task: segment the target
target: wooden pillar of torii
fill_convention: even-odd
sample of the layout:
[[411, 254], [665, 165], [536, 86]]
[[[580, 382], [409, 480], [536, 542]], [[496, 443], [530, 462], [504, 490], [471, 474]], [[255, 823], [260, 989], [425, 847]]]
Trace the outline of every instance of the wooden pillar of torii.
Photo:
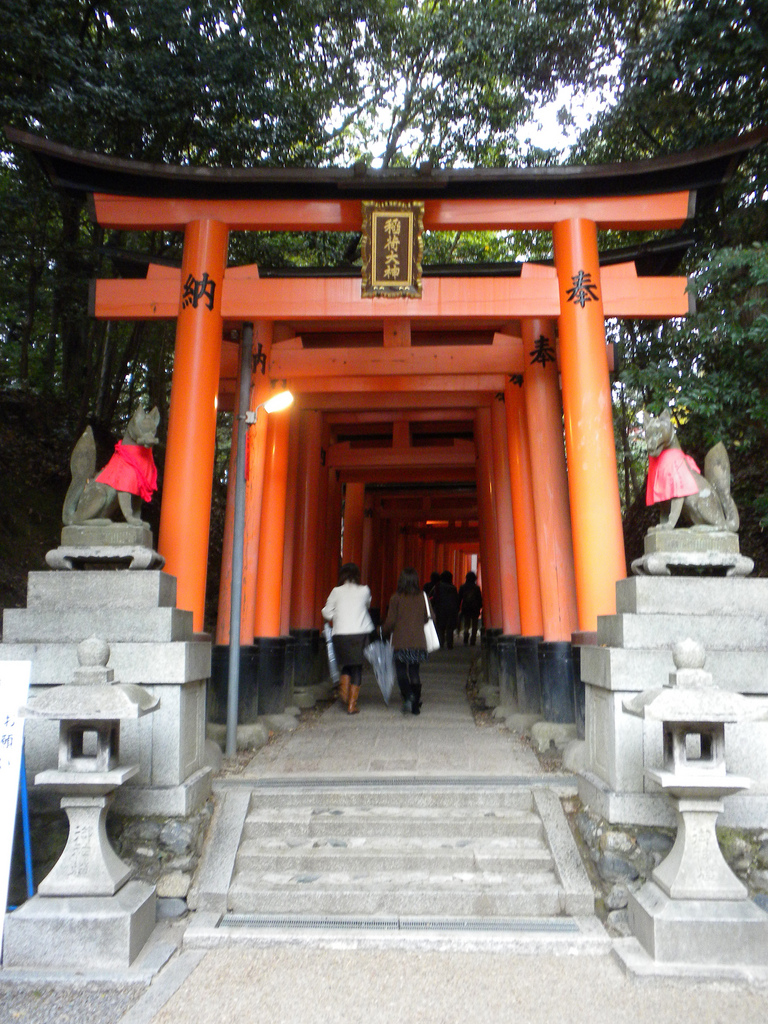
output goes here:
[[169, 416], [162, 505], [158, 547], [165, 557], [165, 570], [177, 578], [177, 599], [181, 607], [193, 610], [194, 630], [202, 631], [215, 448], [216, 412], [223, 325], [221, 307], [222, 286], [227, 256], [228, 226], [210, 217], [198, 217], [185, 224], [184, 256], [179, 280], [186, 282], [176, 293], [177, 332]]

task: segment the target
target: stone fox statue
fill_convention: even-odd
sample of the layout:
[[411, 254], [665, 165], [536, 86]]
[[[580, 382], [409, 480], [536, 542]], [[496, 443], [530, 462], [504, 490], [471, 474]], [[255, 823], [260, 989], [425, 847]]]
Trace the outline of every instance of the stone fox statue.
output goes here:
[[705, 458], [703, 476], [693, 459], [682, 452], [669, 412], [665, 411], [658, 417], [648, 417], [645, 429], [649, 466], [646, 494], [646, 505], [664, 501], [668, 505], [663, 511], [657, 530], [672, 530], [681, 517], [692, 525], [736, 533], [739, 527], [739, 514], [730, 492], [730, 464], [724, 445], [720, 442], [710, 449]]
[[127, 523], [137, 526], [146, 525], [140, 516], [142, 500], [149, 501], [157, 487], [157, 473], [151, 448], [159, 442], [156, 434], [159, 422], [159, 411], [155, 407], [150, 413], [139, 407], [130, 420], [122, 440], [115, 446], [115, 452], [105, 467], [96, 475], [96, 447], [91, 427], [86, 428], [73, 450], [70, 462], [72, 480], [65, 498], [62, 517], [64, 526], [88, 524], [111, 525], [111, 517], [119, 506]]

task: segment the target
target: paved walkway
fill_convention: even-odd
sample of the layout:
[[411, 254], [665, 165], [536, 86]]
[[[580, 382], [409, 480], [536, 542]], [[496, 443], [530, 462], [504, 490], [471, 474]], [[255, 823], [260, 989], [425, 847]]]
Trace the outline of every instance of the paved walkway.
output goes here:
[[388, 708], [367, 665], [359, 700], [360, 714], [350, 717], [339, 700], [312, 723], [294, 734], [284, 735], [257, 753], [246, 770], [245, 777], [335, 776], [358, 777], [405, 775], [427, 778], [449, 775], [499, 777], [512, 775], [539, 776], [540, 764], [531, 749], [514, 740], [503, 727], [476, 728], [464, 686], [473, 660], [479, 658], [479, 648], [459, 646], [452, 651], [439, 651], [421, 668], [423, 709], [419, 716], [401, 714], [398, 688], [394, 690]]
[[[0, 1019], [31, 1024], [231, 1024], [254, 1021], [264, 1024], [394, 1024], [441, 1024], [453, 1021], [600, 1024], [644, 1021], [698, 1024], [732, 1021], [749, 1024], [765, 1021], [768, 981], [757, 972], [736, 980], [710, 979], [695, 974], [664, 977], [626, 974], [613, 954], [617, 946], [634, 940], [610, 940], [594, 917], [585, 928], [586, 941], [526, 939], [525, 935], [469, 937], [460, 935], [408, 941], [406, 936], [283, 936], [259, 945], [244, 943], [208, 950], [183, 946], [146, 988], [126, 989], [127, 976], [96, 986], [101, 1003], [92, 990], [70, 990], [41, 977], [26, 998], [17, 999], [0, 972]], [[529, 778], [533, 784], [570, 788], [567, 776], [546, 778], [530, 748], [497, 724], [475, 725], [463, 690], [473, 651], [461, 648], [434, 656], [424, 670], [424, 707], [421, 716], [402, 717], [396, 697], [387, 709], [368, 674], [362, 691], [359, 716], [347, 716], [339, 704], [307, 718], [295, 733], [281, 735], [251, 759], [241, 776], [242, 780], [309, 778], [314, 780], [378, 776]], [[194, 930], [195, 913], [188, 920], [188, 931]]]

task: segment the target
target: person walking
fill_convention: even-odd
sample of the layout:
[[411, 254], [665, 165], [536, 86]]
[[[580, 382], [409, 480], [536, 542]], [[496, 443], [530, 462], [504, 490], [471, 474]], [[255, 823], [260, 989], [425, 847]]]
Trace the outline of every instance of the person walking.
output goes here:
[[432, 601], [435, 611], [436, 626], [441, 647], [453, 648], [454, 642], [454, 633], [457, 627], [458, 621], [459, 601], [458, 592], [452, 581], [452, 574], [448, 569], [441, 573]]
[[465, 581], [459, 589], [458, 593], [460, 602], [459, 613], [463, 626], [463, 635], [464, 645], [468, 644], [471, 630], [471, 645], [475, 645], [480, 613], [482, 606], [482, 596], [481, 589], [477, 583], [477, 576], [473, 571], [469, 571], [466, 575]]
[[337, 662], [340, 670], [339, 695], [350, 715], [358, 713], [358, 701], [362, 675], [363, 649], [374, 627], [369, 611], [371, 600], [371, 592], [368, 586], [361, 585], [359, 567], [353, 563], [347, 563], [341, 567], [338, 584], [331, 592], [321, 612], [324, 619], [332, 623], [332, 639]]
[[397, 589], [390, 599], [386, 621], [382, 627], [382, 634], [385, 638], [391, 635], [398, 685], [403, 699], [402, 713], [418, 715], [422, 706], [421, 695], [420, 664], [427, 659], [424, 625], [431, 617], [424, 591], [420, 589], [417, 571], [413, 567], [404, 568], [398, 580]]

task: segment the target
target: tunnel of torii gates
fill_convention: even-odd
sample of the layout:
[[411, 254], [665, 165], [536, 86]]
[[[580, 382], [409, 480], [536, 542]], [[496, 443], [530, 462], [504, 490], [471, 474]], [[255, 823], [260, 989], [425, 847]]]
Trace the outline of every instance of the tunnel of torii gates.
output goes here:
[[[414, 565], [423, 578], [449, 568], [457, 585], [479, 556], [484, 596], [483, 626], [505, 636], [541, 637], [545, 643], [589, 642], [599, 615], [615, 612], [615, 583], [626, 575], [609, 376], [612, 356], [603, 325], [606, 317], [665, 318], [688, 314], [687, 279], [638, 272], [639, 260], [600, 260], [598, 230], [680, 230], [694, 215], [696, 196], [714, 194], [739, 160], [766, 137], [761, 130], [688, 154], [627, 164], [536, 169], [374, 171], [361, 169], [204, 169], [153, 165], [84, 153], [8, 128], [9, 139], [32, 151], [55, 188], [88, 194], [95, 223], [115, 231], [179, 231], [184, 233], [182, 269], [149, 264], [145, 279], [99, 279], [93, 285], [92, 315], [109, 320], [175, 319], [177, 323], [158, 546], [178, 584], [178, 606], [192, 610], [196, 631], [203, 628], [217, 409], [235, 411], [240, 338], [252, 336], [251, 411], [286, 385], [296, 396], [291, 411], [258, 415], [248, 437], [241, 645], [252, 645], [261, 639], [318, 634], [321, 607], [337, 578], [339, 559], [357, 562], [383, 612], [403, 566]], [[362, 201], [422, 200], [424, 230], [551, 230], [555, 260], [478, 274], [465, 267], [424, 274], [421, 298], [362, 298], [360, 276], [260, 275], [257, 266], [227, 266], [228, 236], [233, 231], [360, 231]], [[216, 643], [229, 642], [234, 460], [232, 453]]]

